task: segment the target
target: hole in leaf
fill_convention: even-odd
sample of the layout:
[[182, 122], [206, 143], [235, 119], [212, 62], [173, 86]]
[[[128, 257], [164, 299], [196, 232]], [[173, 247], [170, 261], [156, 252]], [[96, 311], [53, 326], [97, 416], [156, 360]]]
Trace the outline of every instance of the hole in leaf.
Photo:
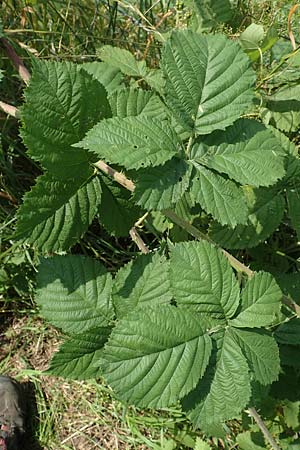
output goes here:
[[136, 145], [132, 146], [136, 149], [139, 147]]

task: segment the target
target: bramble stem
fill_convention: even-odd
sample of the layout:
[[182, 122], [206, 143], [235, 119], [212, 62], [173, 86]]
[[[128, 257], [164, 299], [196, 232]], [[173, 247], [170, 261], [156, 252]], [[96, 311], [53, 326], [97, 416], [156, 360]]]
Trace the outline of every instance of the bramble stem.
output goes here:
[[194, 139], [194, 135], [191, 135], [188, 142], [186, 150], [186, 154], [187, 158], [190, 158], [190, 152]]
[[258, 413], [256, 409], [254, 407], [250, 407], [247, 411], [248, 412], [250, 416], [252, 416], [255, 421], [266, 439], [274, 450], [281, 450], [270, 433], [261, 417]]
[[132, 227], [129, 233], [132, 239], [136, 244], [139, 249], [143, 254], [147, 254], [150, 252], [148, 247], [146, 245], [138, 232], [135, 227]]
[[135, 187], [134, 183], [130, 180], [124, 175], [122, 173], [118, 172], [109, 166], [104, 162], [100, 160], [95, 163], [94, 164], [95, 167], [99, 169], [103, 172], [110, 176], [121, 185], [127, 189], [128, 190], [132, 192], [134, 191]]

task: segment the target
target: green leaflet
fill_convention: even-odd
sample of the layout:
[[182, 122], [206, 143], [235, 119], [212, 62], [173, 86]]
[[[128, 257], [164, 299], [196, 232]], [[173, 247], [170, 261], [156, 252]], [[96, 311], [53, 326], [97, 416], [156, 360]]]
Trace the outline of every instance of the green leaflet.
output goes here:
[[271, 325], [280, 311], [281, 304], [282, 292], [271, 274], [264, 272], [258, 272], [253, 275], [253, 277], [248, 280], [242, 294], [242, 300], [241, 307], [236, 318], [229, 321], [232, 326], [246, 328], [261, 327]]
[[283, 412], [286, 423], [288, 427], [293, 429], [297, 429], [299, 425], [299, 421], [300, 403], [299, 401], [295, 402], [293, 402], [286, 400], [284, 403], [283, 408]]
[[255, 74], [251, 67], [249, 60], [237, 43], [230, 41], [221, 35], [205, 36], [187, 30], [174, 32], [164, 48], [162, 55], [162, 66], [166, 79], [165, 95], [166, 100], [174, 114], [186, 129], [194, 130], [198, 134], [207, 134], [217, 129], [223, 129], [234, 122], [238, 117], [248, 109], [252, 102], [254, 93], [253, 88], [255, 80]]
[[37, 303], [41, 308], [42, 315], [52, 324], [67, 333], [78, 334], [94, 328], [107, 327], [115, 316], [111, 302], [112, 277], [98, 261], [81, 256], [69, 255], [67, 256], [55, 256], [51, 258], [43, 259], [40, 265], [37, 280], [37, 288], [36, 299]]
[[198, 437], [197, 436], [195, 445], [194, 450], [211, 450], [211, 447], [204, 441]]
[[284, 134], [275, 128], [269, 125], [268, 127], [279, 141], [284, 152], [283, 155], [285, 157], [286, 173], [285, 177], [280, 181], [279, 186], [283, 189], [290, 188], [294, 189], [295, 187], [299, 185], [300, 177], [300, 161], [298, 155], [298, 150], [295, 144]]
[[241, 348], [243, 353], [246, 358], [252, 373], [254, 374], [254, 379], [263, 385], [267, 385], [270, 384], [278, 379], [280, 368], [279, 352], [278, 347], [274, 338], [265, 332], [258, 330], [252, 331], [232, 328], [231, 332], [236, 342]]
[[286, 86], [280, 89], [273, 95], [266, 97], [266, 108], [262, 108], [261, 115], [263, 122], [274, 126], [280, 130], [287, 132], [292, 132], [298, 130], [300, 123], [300, 107], [299, 94], [300, 90], [298, 85], [293, 86]]
[[109, 96], [109, 100], [113, 115], [122, 118], [130, 116], [137, 116], [140, 114], [144, 114], [148, 117], [153, 117], [159, 120], [167, 119], [167, 110], [165, 106], [157, 95], [153, 94], [153, 92], [134, 88], [125, 88], [123, 89], [118, 89]]
[[237, 435], [236, 440], [241, 450], [265, 450], [265, 443], [262, 443], [263, 447], [255, 443], [252, 438], [252, 433], [254, 438], [255, 434], [250, 432], [251, 431], [246, 431]]
[[300, 276], [299, 272], [295, 272], [291, 273], [278, 275], [276, 276], [276, 280], [282, 290], [282, 292], [288, 296], [290, 296], [295, 302], [299, 304], [300, 296]]
[[294, 401], [300, 399], [300, 383], [299, 370], [292, 367], [283, 367], [279, 377], [279, 380], [272, 385], [271, 389], [271, 393], [272, 397], [278, 398], [283, 400], [287, 400]]
[[158, 254], [139, 255], [136, 260], [130, 262], [124, 267], [119, 270], [114, 281], [113, 294], [113, 303], [116, 310], [117, 317], [120, 318], [129, 313], [136, 307], [141, 307], [145, 308], [162, 304], [169, 304], [173, 296], [170, 291], [169, 270], [169, 265], [167, 260], [162, 256]]
[[186, 192], [178, 202], [177, 202], [174, 210], [177, 215], [187, 221], [191, 223], [193, 220], [194, 216], [198, 215], [192, 211], [192, 209], [195, 205], [195, 203], [194, 199], [189, 192]]
[[281, 344], [298, 345], [300, 345], [300, 319], [298, 318], [294, 318], [285, 323], [281, 324], [277, 329], [275, 333], [276, 340]]
[[194, 424], [200, 427], [205, 432], [213, 425], [225, 420], [235, 418], [246, 406], [251, 397], [250, 380], [248, 364], [239, 346], [234, 339], [230, 329], [223, 334], [219, 333], [217, 354], [215, 356], [215, 367], [207, 371], [205, 377], [200, 381], [195, 390], [190, 393], [183, 401], [184, 409], [189, 410], [188, 415]]
[[148, 70], [145, 61], [137, 61], [133, 55], [127, 50], [114, 47], [108, 45], [104, 45], [97, 53], [99, 58], [103, 61], [107, 63], [111, 66], [118, 69], [125, 74], [130, 76], [137, 77], [143, 77], [147, 75]]
[[190, 7], [192, 12], [195, 13], [192, 17], [191, 23], [192, 27], [195, 31], [202, 32], [206, 30], [210, 30], [216, 27], [221, 23], [227, 23], [232, 19], [233, 15], [233, 10], [231, 4], [229, 0], [187, 0], [187, 3]]
[[118, 69], [113, 67], [107, 63], [101, 62], [90, 62], [84, 63], [81, 67], [88, 73], [93, 76], [93, 78], [99, 81], [105, 88], [108, 94], [110, 94], [120, 87], [122, 84], [123, 77], [121, 73]]
[[141, 114], [142, 115], [122, 118], [116, 117], [101, 121], [90, 130], [82, 141], [75, 145], [77, 147], [82, 147], [89, 150], [111, 163], [119, 164], [129, 169], [138, 169], [143, 167], [160, 165], [169, 160], [180, 151], [180, 143], [175, 132], [167, 121], [163, 121]]
[[136, 186], [133, 195], [133, 199], [137, 204], [146, 209], [154, 209], [161, 210], [169, 208], [180, 199], [189, 187], [190, 181], [191, 166], [183, 160], [178, 158], [173, 158], [162, 166], [159, 166], [145, 170], [139, 170], [135, 178], [135, 182]]
[[108, 328], [99, 328], [85, 331], [85, 334], [76, 334], [64, 342], [60, 347], [58, 352], [54, 353], [51, 362], [50, 367], [47, 372], [53, 375], [73, 379], [84, 380], [93, 378], [97, 378], [102, 374], [99, 368], [96, 364], [102, 356], [103, 347], [108, 338], [112, 328], [106, 327]]
[[300, 350], [300, 346], [296, 345], [292, 345], [280, 344], [279, 348], [281, 365], [286, 366], [298, 368], [300, 368], [300, 361], [299, 356]]
[[269, 130], [262, 124], [254, 120], [240, 119], [224, 131], [216, 131], [203, 139], [194, 145], [191, 152], [191, 159], [195, 161], [219, 172], [227, 174], [230, 178], [241, 184], [249, 184], [255, 187], [272, 185], [285, 174], [284, 161], [282, 156], [283, 150], [280, 142], [274, 135], [271, 130]]
[[288, 214], [291, 220], [292, 227], [296, 230], [297, 234], [299, 240], [300, 238], [300, 210], [299, 206], [300, 202], [300, 189], [292, 189], [287, 192], [288, 212]]
[[170, 277], [173, 294], [178, 306], [184, 306], [202, 313], [212, 313], [221, 318], [226, 317], [227, 319], [233, 316], [238, 308], [240, 291], [238, 283], [234, 276], [232, 269], [228, 261], [222, 253], [212, 245], [206, 242], [191, 242], [187, 243], [181, 243], [174, 246], [171, 251], [170, 264]]
[[86, 150], [75, 148], [71, 145], [82, 139], [87, 131], [97, 122], [103, 118], [110, 117], [111, 114], [104, 87], [78, 65], [67, 63], [35, 60], [33, 66], [33, 74], [29, 85], [25, 92], [25, 103], [21, 111], [23, 126], [21, 134], [30, 156], [41, 163], [43, 167], [49, 171], [54, 178], [61, 179], [86, 178], [90, 172], [89, 165], [90, 157]]
[[253, 61], [255, 61], [260, 58], [261, 54], [262, 41], [264, 37], [264, 28], [262, 25], [258, 25], [252, 22], [240, 35], [239, 42], [244, 51], [248, 54], [249, 58]]
[[223, 226], [216, 222], [213, 222], [210, 227], [209, 234], [212, 240], [223, 247], [231, 249], [242, 248], [249, 248], [254, 247], [265, 240], [274, 232], [281, 222], [285, 211], [285, 200], [283, 195], [279, 192], [277, 188], [271, 189], [262, 188], [260, 189], [253, 189], [249, 188], [244, 188], [245, 198], [249, 207], [249, 215], [247, 224], [243, 225], [239, 224], [233, 229], [228, 226]]
[[133, 55], [127, 50], [114, 47], [108, 45], [104, 45], [98, 52], [98, 56], [109, 66], [114, 69], [119, 70], [124, 74], [128, 76], [136, 77], [144, 79], [148, 85], [158, 92], [162, 92], [165, 83], [163, 77], [162, 72], [157, 69], [149, 69], [146, 65], [146, 61], [137, 61]]
[[153, 307], [134, 311], [118, 322], [105, 346], [103, 371], [107, 381], [116, 391], [123, 400], [132, 402], [139, 406], [160, 407], [171, 405], [195, 387], [198, 381], [204, 374], [211, 353], [211, 341], [209, 336], [205, 334], [199, 322], [193, 313], [177, 309], [173, 306], [164, 305], [154, 308]]
[[134, 204], [130, 198], [131, 195], [129, 191], [119, 185], [109, 178], [101, 175], [101, 187], [102, 191], [100, 203], [98, 207], [99, 218], [100, 222], [111, 235], [119, 237], [124, 236], [128, 236], [130, 230], [134, 225], [137, 220], [142, 214], [140, 208]]
[[67, 182], [55, 180], [47, 174], [40, 176], [37, 180], [37, 184], [25, 195], [23, 203], [19, 209], [17, 215], [17, 228], [16, 237], [24, 239], [29, 243], [43, 252], [52, 252], [66, 250], [76, 243], [85, 232], [95, 216], [101, 196], [101, 186], [98, 177], [93, 177], [84, 181], [80, 178], [68, 180]]
[[156, 91], [162, 95], [163, 91], [165, 85], [165, 81], [162, 70], [157, 69], [149, 69], [144, 77], [144, 79], [149, 86]]
[[209, 170], [195, 162], [192, 162], [195, 168], [195, 172], [192, 179], [191, 192], [196, 202], [200, 203], [201, 207], [208, 213], [212, 215], [217, 221], [224, 225], [226, 224], [233, 228], [239, 223], [246, 224], [247, 218], [248, 210], [243, 192], [241, 188], [233, 182], [210, 170]]

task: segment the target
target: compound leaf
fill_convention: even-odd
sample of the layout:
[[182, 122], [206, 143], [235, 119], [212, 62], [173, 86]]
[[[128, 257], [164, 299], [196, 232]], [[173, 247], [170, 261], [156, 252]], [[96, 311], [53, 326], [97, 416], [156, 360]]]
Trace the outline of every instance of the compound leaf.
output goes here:
[[278, 379], [280, 368], [279, 350], [274, 338], [265, 332], [259, 330], [251, 331], [239, 329], [232, 329], [231, 331], [235, 340], [242, 350], [248, 362], [251, 371], [254, 375], [254, 379], [263, 385], [267, 385], [270, 384]]
[[84, 331], [86, 333], [75, 335], [66, 341], [60, 346], [59, 351], [54, 354], [51, 361], [50, 367], [47, 372], [53, 375], [78, 380], [83, 380], [100, 377], [101, 373], [99, 367], [96, 367], [96, 363], [101, 358], [104, 344], [106, 342], [111, 331], [110, 327]]
[[253, 189], [249, 187], [244, 187], [245, 199], [249, 207], [249, 215], [247, 224], [243, 225], [239, 224], [233, 229], [228, 226], [223, 226], [216, 222], [211, 225], [209, 234], [213, 241], [219, 244], [223, 247], [231, 249], [248, 248], [254, 247], [265, 240], [274, 232], [281, 222], [285, 211], [285, 201], [284, 196], [279, 193], [277, 189], [268, 189], [264, 188], [260, 189]]
[[101, 121], [89, 131], [84, 139], [75, 146], [82, 147], [91, 151], [111, 163], [119, 164], [129, 169], [138, 169], [143, 167], [160, 165], [169, 160], [179, 152], [180, 144], [176, 134], [167, 121], [163, 121], [143, 115], [122, 118], [116, 117]]
[[243, 113], [248, 109], [252, 102], [254, 92], [253, 87], [255, 80], [255, 74], [250, 65], [250, 61], [238, 44], [221, 35], [208, 36], [200, 35], [189, 30], [173, 32], [171, 38], [165, 45], [162, 55], [162, 66], [166, 79], [165, 94], [166, 100], [174, 114], [185, 127], [196, 132], [196, 134], [207, 134], [217, 129], [224, 129], [231, 124]]
[[219, 172], [227, 174], [231, 178], [241, 184], [249, 184], [255, 187], [272, 185], [285, 174], [281, 143], [274, 135], [271, 130], [267, 129], [264, 125], [256, 121], [247, 119], [240, 119], [224, 131], [216, 131], [203, 139], [192, 148], [191, 157], [195, 161]]
[[68, 182], [58, 181], [47, 174], [39, 177], [35, 186], [25, 195], [23, 203], [18, 211], [17, 218], [17, 227], [16, 238], [25, 239], [29, 243], [43, 252], [51, 252], [67, 250], [78, 241], [78, 240], [85, 232], [95, 216], [101, 196], [101, 186], [98, 177], [93, 177], [83, 182], [80, 178], [66, 181]]
[[231, 320], [231, 325], [238, 327], [247, 327], [251, 328], [269, 326], [280, 312], [282, 293], [280, 289], [272, 275], [265, 272], [258, 272], [248, 281], [242, 293], [241, 307], [237, 317]]
[[43, 259], [40, 265], [37, 280], [37, 289], [36, 300], [41, 309], [42, 316], [55, 326], [62, 329], [65, 333], [77, 334], [85, 332], [90, 329], [101, 327], [107, 327], [113, 318], [114, 313], [111, 301], [112, 278], [101, 263], [93, 259], [77, 255], [68, 255], [66, 256], [55, 256], [51, 258]]
[[143, 407], [161, 407], [174, 404], [181, 397], [193, 389], [204, 373], [211, 353], [211, 339], [203, 330], [194, 314], [168, 305], [160, 306], [153, 308], [144, 308], [127, 315], [116, 325], [105, 347], [104, 354], [105, 363], [103, 369], [107, 381], [116, 391], [122, 399]]
[[166, 303], [170, 303], [172, 296], [170, 291], [169, 270], [169, 264], [165, 257], [158, 254], [139, 255], [135, 260], [130, 262], [118, 271], [114, 281], [113, 294], [113, 301], [117, 316], [121, 317], [132, 311], [136, 307], [141, 307], [145, 308]]
[[238, 283], [234, 275], [230, 264], [221, 251], [208, 242], [186, 242], [177, 244], [171, 249], [170, 266], [170, 273], [171, 287], [178, 306], [186, 306], [202, 313], [214, 313], [221, 317], [229, 318], [233, 316], [238, 306], [240, 292]]
[[71, 145], [82, 139], [87, 131], [96, 123], [103, 118], [110, 117], [111, 113], [105, 88], [77, 65], [65, 62], [41, 61], [35, 60], [33, 66], [33, 74], [29, 85], [25, 92], [25, 103], [21, 111], [23, 126], [21, 134], [30, 156], [41, 163], [43, 167], [49, 171], [55, 179], [63, 179], [80, 177], [84, 179], [90, 172], [89, 162], [90, 158], [86, 150], [75, 148]]
[[224, 178], [220, 175], [210, 170], [209, 170], [195, 162], [192, 162], [196, 170], [192, 181], [191, 192], [195, 199], [207, 213], [209, 213], [219, 222], [223, 225], [228, 225], [233, 228], [238, 224], [245, 224], [248, 217], [248, 210], [245, 198], [242, 189], [236, 185], [233, 181]]
[[159, 166], [145, 170], [139, 170], [135, 178], [136, 186], [133, 195], [134, 200], [137, 204], [146, 209], [153, 209], [162, 210], [170, 207], [180, 199], [188, 188], [190, 181], [191, 166], [183, 160], [178, 158], [173, 158], [162, 166]]

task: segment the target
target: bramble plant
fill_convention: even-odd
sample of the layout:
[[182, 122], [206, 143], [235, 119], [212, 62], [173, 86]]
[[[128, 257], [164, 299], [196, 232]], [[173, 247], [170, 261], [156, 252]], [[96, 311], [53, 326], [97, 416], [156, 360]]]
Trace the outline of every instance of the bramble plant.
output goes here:
[[[37, 299], [43, 316], [68, 336], [53, 358], [49, 372], [55, 375], [80, 379], [103, 376], [122, 401], [144, 407], [159, 408], [181, 402], [191, 421], [207, 434], [219, 435], [225, 421], [239, 416], [243, 409], [257, 406], [269, 388], [284, 368], [293, 364], [283, 349], [296, 350], [300, 343], [299, 310], [293, 301], [284, 296], [273, 275], [264, 271], [253, 272], [221, 248], [253, 248], [269, 237], [281, 223], [286, 207], [293, 227], [300, 234], [299, 197], [300, 165], [295, 145], [276, 126], [276, 122], [262, 112], [265, 124], [258, 120], [255, 89], [256, 76], [251, 61], [240, 45], [221, 35], [202, 35], [190, 30], [174, 31], [164, 45], [159, 69], [148, 68], [145, 61], [138, 61], [126, 50], [105, 46], [99, 52], [100, 62], [79, 64], [33, 61], [33, 72], [21, 111], [23, 140], [31, 157], [40, 163], [44, 170], [18, 211], [17, 235], [46, 255], [39, 265]], [[113, 277], [99, 261], [84, 256], [63, 254], [79, 240], [96, 216], [113, 236], [126, 236], [137, 220], [147, 212], [153, 218], [152, 226], [164, 216], [202, 241], [168, 242], [155, 252], [139, 256], [120, 269]], [[201, 225], [201, 217], [210, 226], [207, 234], [191, 225], [195, 217]], [[281, 308], [283, 298], [288, 307]]]

